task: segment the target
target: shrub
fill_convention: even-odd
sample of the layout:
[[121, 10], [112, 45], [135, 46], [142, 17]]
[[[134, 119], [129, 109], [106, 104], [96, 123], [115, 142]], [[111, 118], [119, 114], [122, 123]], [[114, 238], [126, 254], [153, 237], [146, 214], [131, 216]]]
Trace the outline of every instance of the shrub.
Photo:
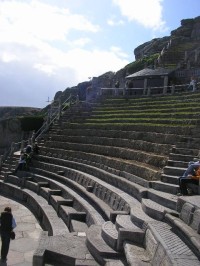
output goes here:
[[44, 120], [43, 116], [25, 116], [20, 118], [21, 124], [21, 129], [24, 131], [33, 131], [33, 130], [37, 131], [42, 125], [44, 121]]

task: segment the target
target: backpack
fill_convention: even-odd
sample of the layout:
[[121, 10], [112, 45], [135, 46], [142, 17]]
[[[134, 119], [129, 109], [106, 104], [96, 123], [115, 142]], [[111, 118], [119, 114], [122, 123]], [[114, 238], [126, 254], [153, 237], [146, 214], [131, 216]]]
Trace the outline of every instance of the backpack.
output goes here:
[[195, 170], [195, 174], [193, 176], [192, 174], [192, 179], [199, 180], [200, 180], [200, 167], [199, 167]]

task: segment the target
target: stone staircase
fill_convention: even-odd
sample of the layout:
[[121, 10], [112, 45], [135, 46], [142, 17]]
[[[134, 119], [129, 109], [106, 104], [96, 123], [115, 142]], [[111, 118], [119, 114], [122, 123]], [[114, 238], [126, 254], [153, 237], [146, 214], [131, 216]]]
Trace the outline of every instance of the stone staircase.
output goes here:
[[198, 254], [192, 250], [182, 238], [173, 231], [173, 226], [166, 223], [166, 214], [178, 217], [181, 208], [177, 211], [177, 204], [181, 199], [176, 195], [178, 191], [178, 178], [187, 167], [187, 163], [198, 155], [198, 146], [199, 142], [198, 133], [198, 101], [199, 93], [185, 94], [148, 99], [144, 98], [127, 101], [123, 99], [108, 99], [104, 101], [76, 106], [64, 113], [59, 121], [54, 123], [47, 134], [40, 141], [40, 154], [34, 157], [29, 171], [13, 174], [13, 167], [16, 163], [16, 157], [9, 158], [2, 168], [0, 185], [1, 193], [27, 204], [32, 211], [38, 218], [49, 235], [44, 234], [34, 258], [33, 265], [42, 265], [46, 263], [53, 263], [59, 265], [200, 265]]
[[[162, 56], [161, 61], [162, 66], [167, 67], [176, 68], [178, 64], [178, 63], [187, 64], [187, 59], [189, 59], [192, 66], [196, 65], [195, 60], [195, 49], [198, 49], [199, 47], [199, 42], [195, 41], [188, 42], [184, 43], [181, 43], [177, 44], [175, 39], [172, 43], [168, 50], [165, 50], [165, 52]], [[188, 56], [186, 60], [185, 59], [185, 52], [189, 53], [188, 54]]]

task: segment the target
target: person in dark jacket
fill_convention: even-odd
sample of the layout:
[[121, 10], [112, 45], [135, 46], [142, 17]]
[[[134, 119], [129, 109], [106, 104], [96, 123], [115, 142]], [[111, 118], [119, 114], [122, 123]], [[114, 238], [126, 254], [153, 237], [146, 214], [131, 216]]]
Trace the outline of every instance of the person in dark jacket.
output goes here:
[[7, 260], [7, 255], [9, 250], [10, 242], [10, 236], [11, 232], [16, 226], [16, 222], [12, 214], [11, 208], [10, 207], [6, 207], [3, 212], [2, 212], [0, 217], [1, 231], [1, 240], [2, 244], [1, 249], [1, 261], [4, 262]]

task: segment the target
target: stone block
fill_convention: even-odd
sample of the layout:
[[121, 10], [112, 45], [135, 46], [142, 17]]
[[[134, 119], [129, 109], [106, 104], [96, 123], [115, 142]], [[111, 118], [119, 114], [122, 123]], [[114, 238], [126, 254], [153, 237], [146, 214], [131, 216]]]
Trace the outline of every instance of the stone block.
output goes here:
[[200, 226], [200, 209], [196, 210], [195, 210], [193, 214], [192, 220], [190, 225], [196, 232], [200, 233], [198, 230], [199, 230]]
[[86, 189], [88, 192], [92, 192], [93, 190], [93, 186], [89, 185], [86, 187]]
[[130, 213], [123, 211], [111, 211], [110, 214], [110, 221], [114, 223], [115, 223], [117, 215], [127, 215]]
[[118, 233], [119, 233], [118, 238], [117, 246], [117, 250], [120, 251], [123, 249], [123, 242], [126, 241], [130, 241], [135, 244], [142, 245], [143, 245], [145, 234], [145, 232], [139, 228], [138, 229], [134, 229], [132, 230], [123, 228], [119, 228]]
[[192, 204], [188, 203], [185, 203], [182, 208], [181, 211], [180, 215], [180, 219], [181, 219], [188, 225], [190, 224], [192, 219], [193, 213], [195, 209], [195, 208]]

